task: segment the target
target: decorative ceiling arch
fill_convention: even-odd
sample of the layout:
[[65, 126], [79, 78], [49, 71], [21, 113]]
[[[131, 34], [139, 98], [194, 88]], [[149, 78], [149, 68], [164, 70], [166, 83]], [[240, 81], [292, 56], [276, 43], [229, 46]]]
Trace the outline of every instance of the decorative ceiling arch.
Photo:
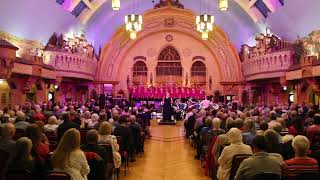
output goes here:
[[[214, 31], [210, 33], [208, 42], [201, 40], [201, 36], [196, 30], [193, 19], [195, 18], [195, 14], [191, 11], [169, 7], [148, 11], [143, 15], [144, 19], [144, 28], [138, 35], [137, 39], [133, 41], [129, 39], [128, 35], [123, 26], [116, 31], [111, 40], [103, 49], [102, 58], [99, 62], [99, 69], [96, 77], [98, 81], [116, 81], [117, 72], [121, 66], [121, 61], [126, 54], [132, 48], [141, 40], [156, 33], [171, 32], [177, 32], [185, 34], [204, 45], [214, 58], [214, 60], [220, 67], [216, 69], [221, 76], [220, 82], [243, 82], [243, 76], [241, 70], [240, 60], [235, 48], [229, 40], [223, 30], [217, 26], [214, 27]], [[166, 24], [166, 20], [172, 18], [174, 19], [174, 26]], [[112, 67], [112, 73], [108, 74], [105, 73], [105, 69], [109, 69], [109, 67]]]

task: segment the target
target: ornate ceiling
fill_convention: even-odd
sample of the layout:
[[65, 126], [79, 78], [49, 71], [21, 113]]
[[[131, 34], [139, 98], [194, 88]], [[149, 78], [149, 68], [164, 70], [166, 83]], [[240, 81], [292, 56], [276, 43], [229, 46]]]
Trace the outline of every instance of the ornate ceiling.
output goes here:
[[[74, 10], [80, 0], [2, 0], [0, 10], [0, 30], [8, 32], [19, 37], [36, 40], [46, 43], [53, 32], [62, 33], [77, 33], [85, 32], [87, 36], [94, 44], [96, 48], [106, 43], [118, 27], [119, 28], [123, 23], [123, 17], [127, 14], [132, 12], [132, 0], [121, 0], [121, 11], [112, 11], [111, 6], [111, 0], [81, 0], [87, 6], [84, 10], [77, 14]], [[229, 0], [229, 12], [218, 12], [218, 0], [202, 0], [208, 3], [202, 7], [208, 7], [209, 12], [214, 14], [216, 18], [216, 23], [225, 30], [233, 43], [238, 47], [244, 43], [251, 43], [257, 33], [264, 32], [266, 27], [270, 28], [272, 32], [285, 39], [293, 40], [300, 36], [305, 36], [313, 30], [320, 28], [320, 0], [314, 0], [242, 0]], [[153, 8], [154, 4], [151, 0], [135, 0], [136, 4], [136, 12], [142, 13], [149, 9]], [[200, 14], [200, 4], [198, 0], [180, 0], [186, 9], [190, 9]], [[264, 11], [267, 6], [268, 12]]]

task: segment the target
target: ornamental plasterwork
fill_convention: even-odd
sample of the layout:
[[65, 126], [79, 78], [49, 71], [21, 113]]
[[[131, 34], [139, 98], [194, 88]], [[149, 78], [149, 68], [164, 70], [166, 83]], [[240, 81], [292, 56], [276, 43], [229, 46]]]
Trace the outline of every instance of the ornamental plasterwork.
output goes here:
[[[112, 49], [114, 48], [114, 46], [110, 46], [102, 51], [107, 51], [104, 55], [101, 63], [100, 61], [100, 69], [98, 77], [103, 77], [106, 73], [101, 69], [105, 68], [106, 69], [111, 62], [113, 69], [112, 73], [108, 75], [112, 75], [113, 76], [106, 79], [110, 80], [114, 80], [116, 78], [118, 69], [119, 69], [121, 59], [132, 46], [141, 39], [145, 36], [153, 34], [155, 32], [163, 30], [166, 31], [170, 31], [171, 28], [175, 31], [187, 34], [192, 37], [200, 39], [200, 34], [196, 30], [193, 19], [194, 15], [192, 11], [188, 10], [179, 10], [171, 8], [160, 8], [160, 9], [148, 11], [144, 14], [144, 23], [142, 31], [138, 33], [138, 37], [136, 41], [129, 40], [127, 33], [123, 28], [119, 29], [111, 39], [111, 44], [117, 43], [121, 44], [121, 48]], [[220, 72], [224, 73], [221, 80], [230, 81], [239, 81], [243, 80], [240, 67], [240, 63], [236, 63], [240, 60], [234, 54], [235, 49], [229, 41], [225, 35], [223, 30], [216, 26], [208, 41], [202, 43], [209, 48], [213, 53], [215, 57], [219, 62], [219, 67], [222, 71]], [[174, 18], [174, 27], [167, 27], [165, 27], [165, 20], [170, 18]], [[223, 72], [225, 68], [227, 68], [227, 72]], [[219, 49], [216, 47], [220, 47]], [[234, 55], [227, 55], [232, 54]]]
[[183, 49], [182, 53], [184, 57], [190, 57], [192, 53], [192, 50], [188, 48], [184, 48], [186, 49]]

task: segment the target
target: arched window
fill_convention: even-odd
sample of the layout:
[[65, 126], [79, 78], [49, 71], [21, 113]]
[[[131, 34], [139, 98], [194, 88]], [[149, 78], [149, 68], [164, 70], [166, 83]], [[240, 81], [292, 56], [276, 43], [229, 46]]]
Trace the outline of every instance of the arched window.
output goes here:
[[200, 61], [195, 61], [197, 62], [194, 62], [191, 68], [191, 83], [196, 84], [206, 84], [206, 67], [204, 63]]
[[178, 52], [175, 48], [171, 46], [167, 46], [167, 47], [163, 49], [160, 53], [158, 57], [158, 63], [156, 69], [156, 82], [159, 84], [181, 84], [182, 82], [182, 69], [180, 56]]
[[133, 81], [132, 79], [133, 84], [137, 84], [137, 85], [141, 84], [145, 84], [147, 81], [147, 75], [148, 71], [147, 67], [145, 63], [141, 61], [138, 61], [134, 63], [132, 73], [133, 71]]
[[158, 58], [158, 60], [163, 61], [181, 61], [180, 56], [178, 52], [175, 48], [171, 46], [168, 46], [162, 50]]

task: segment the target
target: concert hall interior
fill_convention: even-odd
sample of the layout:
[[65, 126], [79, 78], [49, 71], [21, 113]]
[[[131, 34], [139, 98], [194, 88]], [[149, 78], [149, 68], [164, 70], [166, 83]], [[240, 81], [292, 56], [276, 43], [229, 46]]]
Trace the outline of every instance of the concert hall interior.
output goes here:
[[0, 180], [172, 180], [176, 179], [193, 180], [276, 180], [320, 179], [320, 0], [0, 0]]

